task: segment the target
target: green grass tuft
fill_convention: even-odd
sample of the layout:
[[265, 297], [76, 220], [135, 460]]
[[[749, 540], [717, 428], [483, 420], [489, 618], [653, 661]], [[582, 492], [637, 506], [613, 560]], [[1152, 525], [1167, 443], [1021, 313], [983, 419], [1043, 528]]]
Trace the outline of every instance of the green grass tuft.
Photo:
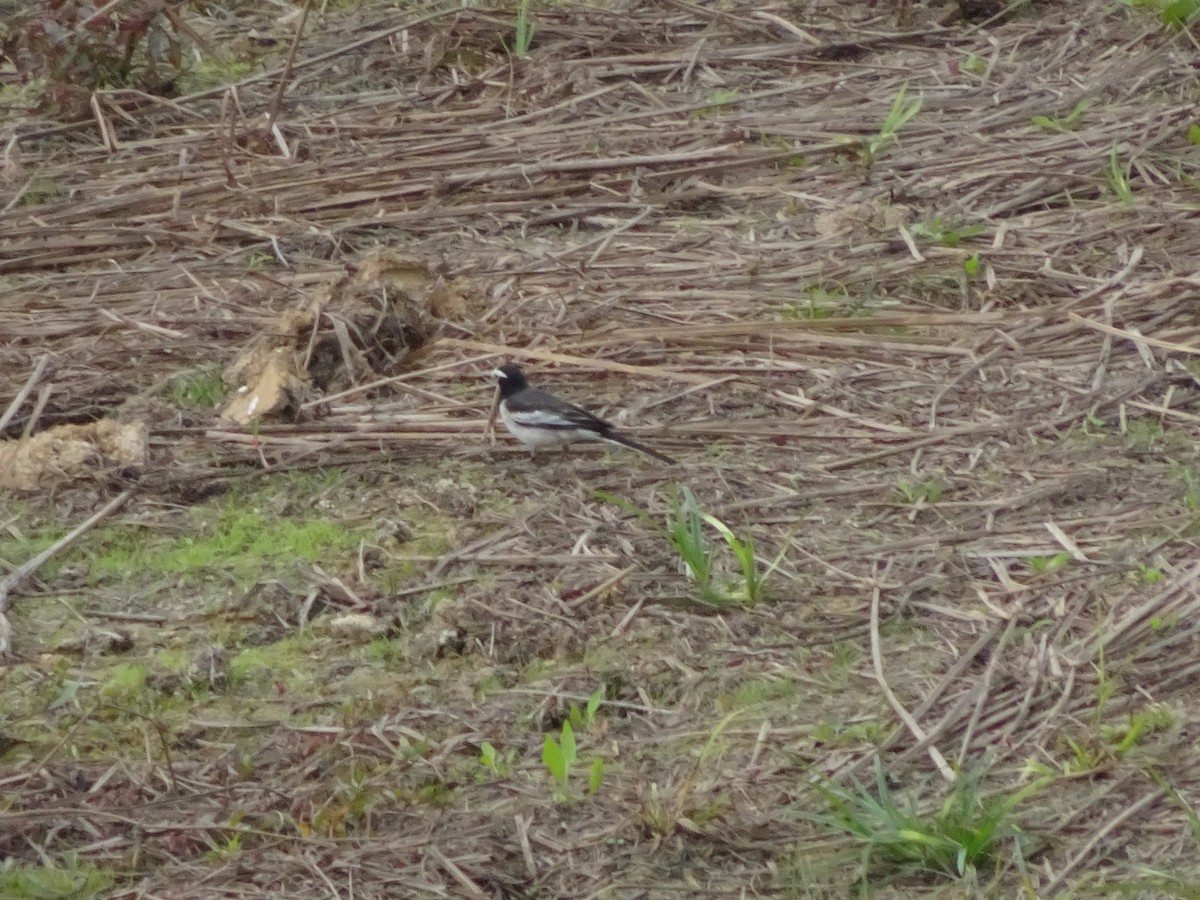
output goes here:
[[818, 786], [832, 812], [817, 819], [828, 826], [849, 833], [863, 848], [862, 880], [865, 886], [875, 877], [933, 874], [974, 884], [979, 870], [992, 868], [998, 862], [1002, 843], [1009, 842], [1013, 845], [1013, 857], [1022, 865], [1021, 833], [1012, 816], [1017, 806], [1051, 779], [1038, 779], [1013, 794], [985, 798], [981, 790], [982, 772], [960, 777], [940, 807], [932, 812], [920, 812], [911, 804], [901, 805], [888, 782], [881, 763], [876, 758], [874, 787], [856, 781], [851, 788], [831, 782]]
[[[661, 526], [647, 513], [626, 500], [603, 491], [594, 491], [595, 496], [633, 513], [667, 541], [678, 556], [689, 578], [696, 586], [699, 602], [716, 606], [735, 604], [753, 605], [764, 597], [767, 578], [779, 563], [779, 558], [765, 568], [760, 566], [751, 538], [738, 536], [720, 519], [702, 511], [698, 500], [689, 488], [676, 485], [672, 492], [666, 527]], [[706, 526], [715, 531], [723, 538], [730, 554], [737, 561], [742, 580], [718, 579], [720, 568], [717, 552], [711, 547], [705, 532]]]
[[1137, 8], [1149, 9], [1158, 15], [1163, 24], [1170, 28], [1178, 30], [1186, 28], [1200, 20], [1200, 0], [1122, 0], [1126, 5]]
[[211, 410], [219, 406], [228, 394], [228, 387], [222, 379], [219, 368], [215, 366], [207, 366], [197, 369], [176, 374], [169, 382], [169, 388], [172, 401], [177, 407], [188, 409]]
[[115, 882], [115, 875], [97, 868], [89, 862], [78, 860], [73, 853], [53, 863], [48, 860], [39, 866], [24, 865], [8, 857], [0, 866], [0, 896], [8, 900], [89, 900], [106, 895]]
[[877, 159], [882, 150], [898, 142], [898, 134], [900, 129], [921, 110], [924, 101], [920, 97], [910, 102], [906, 100], [907, 85], [902, 85], [895, 96], [893, 103], [877, 134], [862, 141], [860, 152], [864, 166], [871, 167]]
[[129, 529], [106, 529], [96, 535], [102, 545], [94, 550], [92, 565], [95, 571], [127, 577], [148, 573], [179, 575], [185, 583], [192, 583], [211, 574], [213, 570], [226, 571], [240, 577], [261, 575], [280, 566], [289, 567], [296, 561], [311, 562], [351, 550], [357, 546], [359, 537], [343, 523], [323, 518], [284, 517], [266, 513], [234, 497], [211, 520], [180, 536], [149, 535]]

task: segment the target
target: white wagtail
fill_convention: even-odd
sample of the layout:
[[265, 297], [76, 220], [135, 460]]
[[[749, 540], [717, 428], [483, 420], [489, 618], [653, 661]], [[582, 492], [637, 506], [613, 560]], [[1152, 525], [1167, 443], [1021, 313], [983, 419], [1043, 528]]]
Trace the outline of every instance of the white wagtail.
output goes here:
[[530, 386], [520, 368], [512, 364], [505, 364], [492, 372], [497, 381], [501, 398], [499, 408], [501, 419], [509, 432], [533, 452], [546, 447], [562, 447], [582, 439], [595, 439], [625, 446], [647, 454], [669, 464], [674, 464], [675, 460], [645, 445], [635, 441], [615, 431], [614, 426], [583, 409]]

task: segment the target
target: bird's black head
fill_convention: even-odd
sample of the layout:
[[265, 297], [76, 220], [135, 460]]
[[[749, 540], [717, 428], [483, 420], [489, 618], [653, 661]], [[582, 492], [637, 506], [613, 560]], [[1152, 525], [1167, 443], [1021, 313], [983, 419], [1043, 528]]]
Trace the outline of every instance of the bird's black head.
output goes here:
[[492, 376], [497, 380], [502, 398], [507, 398], [528, 386], [524, 375], [519, 367], [510, 363], [497, 368], [492, 372]]

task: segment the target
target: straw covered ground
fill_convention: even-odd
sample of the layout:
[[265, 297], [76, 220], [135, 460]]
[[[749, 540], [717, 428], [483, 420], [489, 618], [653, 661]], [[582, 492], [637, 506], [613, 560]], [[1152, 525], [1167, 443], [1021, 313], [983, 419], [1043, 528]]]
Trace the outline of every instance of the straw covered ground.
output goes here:
[[[373, 1], [313, 7], [289, 71], [282, 71], [301, 19], [281, 5], [220, 3], [187, 14], [208, 74], [171, 100], [117, 88], [95, 94], [80, 121], [63, 125], [20, 108], [9, 72], [0, 203], [0, 386], [6, 439], [108, 421], [134, 429], [132, 458], [78, 472], [50, 462], [0, 499], [0, 574], [88, 524], [34, 573], [4, 581], [12, 650], [0, 672], [0, 892], [6, 896], [217, 897], [497, 897], [1190, 896], [1200, 895], [1200, 695], [1198, 383], [1197, 44], [1144, 3], [1034, 2], [989, 20], [964, 20], [951, 4], [689, 2], [531, 3], [526, 50], [515, 9]], [[627, 450], [594, 446], [533, 460], [503, 432], [489, 440], [490, 370], [506, 358], [680, 461], [674, 468]], [[697, 528], [715, 572], [706, 591], [663, 529]], [[735, 558], [751, 541], [758, 586]], [[222, 78], [219, 59], [251, 67]]]

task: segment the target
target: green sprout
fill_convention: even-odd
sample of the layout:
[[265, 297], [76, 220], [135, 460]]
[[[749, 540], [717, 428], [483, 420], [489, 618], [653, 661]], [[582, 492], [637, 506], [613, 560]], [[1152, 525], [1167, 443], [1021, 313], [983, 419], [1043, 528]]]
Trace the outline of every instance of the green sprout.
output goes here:
[[902, 478], [897, 480], [894, 491], [901, 501], [909, 505], [919, 505], [936, 503], [942, 498], [944, 491], [944, 485], [936, 478], [923, 481], [912, 481]]
[[963, 240], [980, 234], [986, 231], [985, 225], [950, 226], [939, 216], [930, 222], [925, 224], [918, 223], [910, 226], [910, 231], [915, 239], [937, 244], [952, 248], [958, 246]]
[[1031, 570], [1034, 574], [1044, 574], [1061, 568], [1067, 564], [1071, 558], [1071, 554], [1065, 550], [1051, 556], [1033, 556], [1028, 559], [1028, 563]]
[[536, 30], [529, 13], [530, 0], [519, 0], [514, 27], [514, 35], [512, 51], [513, 55], [523, 58], [528, 56]]
[[[565, 802], [570, 796], [569, 789], [570, 773], [578, 757], [574, 731], [569, 721], [563, 721], [558, 740], [551, 734], [546, 734], [543, 741], [542, 760], [554, 783], [556, 797]], [[605, 769], [605, 762], [599, 757], [595, 757], [589, 767], [589, 794], [595, 794], [601, 786]]]
[[[647, 513], [626, 500], [603, 491], [594, 491], [595, 496], [631, 512], [664, 538], [677, 553], [689, 578], [696, 585], [700, 601], [712, 605], [738, 602], [752, 605], [764, 597], [767, 578], [777, 566], [782, 555], [763, 569], [759, 565], [752, 541], [748, 538], [740, 538], [721, 520], [702, 511], [694, 494], [686, 487], [677, 487], [673, 492], [667, 527], [661, 526]], [[741, 584], [716, 586], [717, 554], [709, 545], [705, 532], [706, 525], [720, 534], [741, 569]]]
[[1139, 8], [1147, 8], [1157, 13], [1161, 21], [1169, 28], [1177, 30], [1188, 27], [1200, 19], [1200, 0], [1123, 0], [1126, 5]]
[[1081, 100], [1065, 115], [1052, 117], [1041, 115], [1034, 116], [1031, 121], [1043, 129], [1063, 133], [1073, 130], [1078, 126], [1084, 114], [1092, 103], [1088, 99]]
[[1137, 562], [1135, 566], [1134, 579], [1139, 583], [1145, 585], [1153, 585], [1163, 580], [1164, 574], [1160, 568], [1141, 562]]
[[218, 368], [208, 366], [189, 371], [178, 373], [169, 380], [169, 388], [172, 401], [177, 407], [189, 409], [213, 410], [226, 398], [229, 389], [223, 380]]
[[507, 777], [511, 773], [515, 754], [515, 750], [498, 751], [489, 741], [484, 741], [480, 746], [480, 753], [479, 762], [494, 775], [501, 778]]
[[1116, 199], [1123, 205], [1131, 205], [1134, 199], [1130, 181], [1130, 163], [1122, 164], [1118, 157], [1115, 144], [1110, 151], [1108, 167], [1105, 174], [1110, 189]]
[[581, 708], [575, 704], [571, 705], [568, 711], [568, 720], [574, 729], [584, 731], [589, 730], [594, 722], [597, 713], [604, 700], [605, 689], [603, 684], [591, 694], [585, 707]]
[[970, 53], [959, 65], [959, 70], [968, 74], [978, 76], [982, 76], [987, 70], [987, 62], [974, 53]]
[[[766, 578], [774, 566], [769, 567], [766, 573], [760, 571], [752, 541], [748, 538], [738, 538], [727, 525], [713, 515], [702, 512], [695, 496], [687, 487], [676, 489], [672, 499], [672, 508], [668, 520], [667, 539], [682, 560], [689, 577], [696, 584], [702, 602], [713, 604], [737, 601], [753, 604], [759, 601], [764, 594]], [[742, 574], [741, 588], [715, 586], [716, 554], [710, 547], [704, 533], [703, 525], [708, 525], [721, 535], [738, 563]]]
[[907, 84], [901, 86], [886, 117], [878, 133], [864, 140], [861, 149], [861, 153], [864, 164], [869, 168], [876, 160], [881, 150], [898, 141], [897, 135], [900, 129], [921, 110], [923, 102], [920, 97], [910, 102], [906, 102]]

